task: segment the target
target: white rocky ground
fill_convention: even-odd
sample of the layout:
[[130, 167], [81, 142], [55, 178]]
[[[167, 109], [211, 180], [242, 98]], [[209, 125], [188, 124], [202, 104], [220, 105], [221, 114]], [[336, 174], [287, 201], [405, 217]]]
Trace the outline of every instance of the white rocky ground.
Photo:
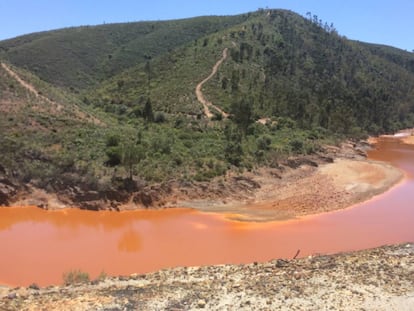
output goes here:
[[349, 253], [312, 257], [295, 260], [276, 260], [265, 263], [256, 263], [245, 265], [227, 265], [171, 269], [145, 275], [134, 275], [127, 277], [108, 278], [92, 284], [74, 285], [65, 287], [31, 288], [0, 289], [0, 310], [182, 310], [374, 310], [414, 310], [414, 242], [402, 245], [388, 246], [375, 249]]

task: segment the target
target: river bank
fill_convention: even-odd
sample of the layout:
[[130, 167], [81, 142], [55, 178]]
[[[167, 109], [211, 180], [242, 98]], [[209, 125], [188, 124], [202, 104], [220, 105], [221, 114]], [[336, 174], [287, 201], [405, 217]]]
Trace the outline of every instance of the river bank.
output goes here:
[[[166, 210], [125, 211], [120, 213], [83, 211], [78, 209], [49, 212], [38, 208], [1, 208], [0, 238], [5, 256], [0, 257], [2, 283], [27, 286], [35, 282], [41, 286], [62, 283], [62, 273], [77, 269], [87, 272], [94, 279], [104, 270], [108, 275], [127, 275], [126, 277], [112, 277], [103, 282], [73, 287], [50, 286], [43, 289], [34, 284], [28, 288], [4, 288], [0, 290], [0, 308], [35, 310], [45, 306], [46, 309], [59, 309], [62, 306], [83, 310], [127, 309], [173, 309], [183, 310], [201, 308], [214, 309], [322, 309], [318, 303], [328, 303], [333, 309], [404, 310], [406, 304], [412, 303], [413, 253], [401, 253], [406, 248], [413, 249], [412, 244], [379, 248], [379, 251], [372, 252], [371, 250], [351, 253], [350, 258], [342, 255], [315, 257], [315, 254], [332, 254], [351, 250], [362, 250], [386, 244], [413, 242], [412, 222], [412, 163], [414, 149], [393, 138], [380, 139], [376, 149], [369, 151], [369, 158], [381, 159], [398, 167], [406, 173], [405, 181], [385, 194], [352, 208], [287, 221], [241, 222], [224, 219], [226, 214], [205, 214], [190, 209], [171, 208]], [[359, 163], [360, 167], [351, 166], [355, 174], [363, 175], [364, 169], [371, 170], [372, 162], [363, 160], [363, 155], [338, 158], [334, 162], [347, 167], [350, 162]], [[319, 164], [317, 166], [302, 163], [290, 172], [312, 172], [301, 180], [332, 170], [329, 165]], [[381, 175], [365, 175], [365, 182], [388, 179]], [[176, 268], [150, 273], [167, 267], [211, 265], [203, 268]], [[339, 183], [350, 173], [330, 176]], [[287, 261], [286, 258], [293, 258], [300, 249], [298, 257], [305, 257], [297, 261]], [[233, 282], [241, 291], [234, 293]], [[326, 258], [336, 258], [324, 265]], [[391, 254], [405, 254], [399, 257], [388, 256]], [[288, 174], [277, 180], [288, 180]], [[319, 264], [313, 265], [310, 259], [315, 259]], [[270, 261], [272, 258], [284, 258], [283, 260]], [[240, 218], [240, 215], [231, 215], [230, 218]], [[282, 269], [285, 262], [290, 269]], [[226, 263], [230, 265], [215, 266], [216, 264]], [[155, 292], [160, 288], [160, 296]], [[274, 266], [280, 270], [268, 268]], [[149, 284], [140, 281], [149, 280]]]
[[196, 199], [197, 193], [188, 199], [176, 202], [179, 206], [195, 208], [205, 212], [218, 212], [228, 215], [232, 220], [251, 221], [266, 221], [285, 220], [303, 216], [325, 213], [346, 208], [369, 199], [376, 195], [383, 193], [402, 180], [404, 173], [390, 164], [366, 159], [365, 151], [372, 147], [365, 144], [360, 145], [356, 144], [346, 143], [338, 147], [327, 147], [324, 156], [316, 156], [297, 159], [295, 163], [286, 163], [275, 169], [267, 168], [244, 174], [244, 180], [255, 186], [241, 193], [245, 196], [229, 196], [225, 200], [207, 198], [203, 200]]
[[113, 200], [109, 200], [105, 193], [102, 198], [99, 193], [85, 190], [80, 186], [74, 191], [69, 189], [74, 197], [72, 199], [67, 193], [67, 189], [62, 193], [50, 193], [45, 190], [27, 186], [25, 190], [20, 192], [13, 189], [12, 184], [3, 177], [0, 189], [4, 196], [9, 195], [10, 206], [37, 206], [51, 211], [76, 206], [83, 209], [102, 210], [111, 209], [122, 210], [149, 209], [184, 207], [193, 208], [206, 212], [222, 213], [233, 219], [244, 221], [265, 221], [284, 220], [302, 216], [329, 212], [349, 207], [386, 191], [402, 179], [403, 173], [391, 165], [366, 159], [366, 152], [372, 146], [367, 143], [356, 143], [346, 142], [337, 147], [325, 146], [323, 151], [313, 155], [293, 157], [280, 161], [277, 166], [257, 168], [243, 173], [229, 172], [226, 176], [214, 179], [208, 182], [171, 182], [144, 188], [137, 193], [127, 194], [122, 193], [112, 194]]
[[343, 310], [388, 310], [410, 311], [414, 303], [414, 244], [410, 243], [353, 252], [332, 255], [316, 256], [292, 260], [275, 260], [263, 263], [256, 263], [241, 265], [226, 265], [170, 269], [143, 275], [132, 275], [128, 277], [112, 277], [90, 283], [60, 287], [53, 286], [41, 289], [34, 285], [28, 288], [0, 289], [0, 309], [9, 310], [193, 310], [320, 310], [324, 309]]

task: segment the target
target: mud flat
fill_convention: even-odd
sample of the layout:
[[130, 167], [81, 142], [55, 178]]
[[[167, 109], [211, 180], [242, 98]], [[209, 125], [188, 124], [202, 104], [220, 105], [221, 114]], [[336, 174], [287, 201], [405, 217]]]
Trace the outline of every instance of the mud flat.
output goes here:
[[109, 278], [91, 283], [61, 287], [51, 287], [40, 289], [33, 285], [29, 288], [0, 288], [0, 310], [7, 310], [201, 310], [316, 310], [413, 310], [414, 302], [414, 243], [389, 246], [356, 252], [319, 256], [290, 260], [279, 259], [264, 263], [255, 263], [244, 265], [226, 265], [169, 269], [150, 274]]

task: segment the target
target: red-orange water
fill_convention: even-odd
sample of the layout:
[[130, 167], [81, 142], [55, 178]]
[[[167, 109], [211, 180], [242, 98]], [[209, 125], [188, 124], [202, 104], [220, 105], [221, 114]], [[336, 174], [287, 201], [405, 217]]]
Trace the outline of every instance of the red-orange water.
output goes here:
[[28, 285], [35, 282], [41, 285], [62, 283], [62, 274], [66, 271], [77, 269], [88, 272], [93, 278], [103, 271], [110, 275], [148, 272], [162, 268], [187, 265], [201, 265], [225, 263], [242, 263], [268, 260], [279, 257], [292, 258], [299, 248], [301, 256], [317, 253], [328, 253], [366, 248], [391, 243], [414, 241], [414, 147], [401, 144], [396, 139], [382, 139], [377, 150], [370, 152], [370, 158], [387, 161], [403, 169], [408, 174], [405, 181], [383, 195], [350, 209], [283, 222], [263, 223], [243, 223], [227, 220], [220, 215], [206, 214], [187, 209], [175, 209], [156, 211], [108, 212], [93, 212], [71, 209], [60, 211], [46, 211], [36, 208], [0, 208], [0, 284], [19, 285]]

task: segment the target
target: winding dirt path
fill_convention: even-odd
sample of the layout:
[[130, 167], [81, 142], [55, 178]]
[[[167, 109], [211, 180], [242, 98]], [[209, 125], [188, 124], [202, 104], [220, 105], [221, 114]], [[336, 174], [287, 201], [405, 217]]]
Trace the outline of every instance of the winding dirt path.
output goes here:
[[217, 62], [213, 67], [211, 74], [203, 80], [196, 86], [196, 90], [195, 90], [198, 101], [203, 105], [204, 109], [204, 113], [208, 118], [212, 118], [214, 114], [210, 111], [210, 107], [218, 111], [222, 114], [223, 118], [228, 118], [229, 114], [225, 112], [220, 108], [215, 105], [211, 102], [207, 100], [202, 92], [202, 88], [204, 84], [210, 80], [217, 72], [218, 69], [223, 62], [227, 59], [228, 55], [228, 47], [223, 50], [222, 58], [219, 60]]

